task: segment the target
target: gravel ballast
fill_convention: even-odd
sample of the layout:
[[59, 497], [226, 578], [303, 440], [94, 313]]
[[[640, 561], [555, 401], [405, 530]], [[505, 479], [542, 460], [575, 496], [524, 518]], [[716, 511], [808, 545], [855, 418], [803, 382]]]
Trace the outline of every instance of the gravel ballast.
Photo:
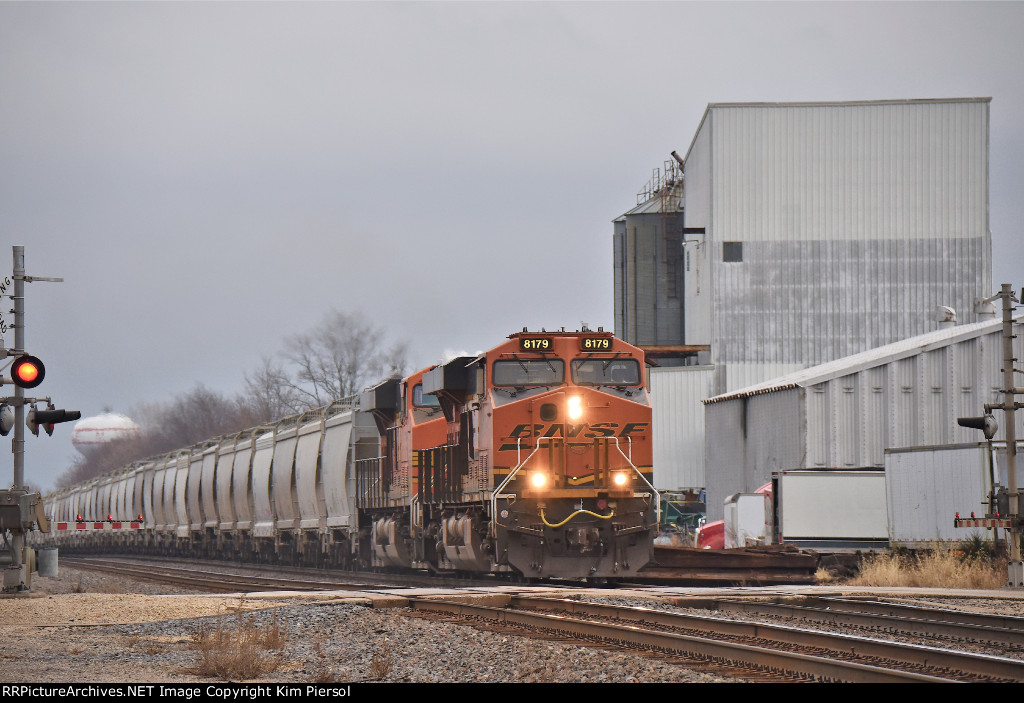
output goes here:
[[407, 682], [411, 683], [508, 682], [634, 683], [639, 682], [716, 682], [724, 679], [688, 670], [675, 662], [646, 658], [632, 653], [478, 630], [468, 626], [410, 616], [407, 609], [374, 609], [357, 603], [305, 598], [278, 600], [187, 594], [171, 587], [135, 582], [91, 572], [62, 569], [58, 579], [34, 579], [32, 596], [0, 599], [0, 623], [7, 645], [0, 657], [5, 682], [145, 683], [222, 681], [226, 678], [196, 673], [202, 657], [195, 643], [199, 631], [278, 628], [287, 637], [277, 669], [257, 677], [255, 681], [288, 682]]

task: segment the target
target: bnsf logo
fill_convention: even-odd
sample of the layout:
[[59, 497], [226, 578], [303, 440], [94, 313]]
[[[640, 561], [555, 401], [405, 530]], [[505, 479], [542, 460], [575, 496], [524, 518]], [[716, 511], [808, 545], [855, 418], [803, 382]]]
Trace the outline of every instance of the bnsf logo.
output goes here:
[[505, 437], [498, 451], [516, 450], [516, 439], [527, 439], [539, 437], [560, 437], [566, 439], [576, 439], [583, 438], [590, 439], [602, 437], [627, 437], [644, 434], [649, 423], [627, 423], [620, 428], [619, 423], [605, 422], [592, 424], [584, 423], [567, 425], [562, 423], [540, 424], [519, 424]]

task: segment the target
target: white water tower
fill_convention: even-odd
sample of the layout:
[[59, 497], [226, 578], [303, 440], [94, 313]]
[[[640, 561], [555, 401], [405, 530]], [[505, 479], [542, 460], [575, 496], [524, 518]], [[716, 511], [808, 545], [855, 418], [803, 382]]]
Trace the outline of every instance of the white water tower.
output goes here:
[[135, 422], [126, 416], [114, 413], [105, 413], [80, 420], [74, 427], [71, 434], [72, 444], [83, 454], [87, 455], [93, 450], [103, 446], [117, 439], [124, 439], [138, 436], [141, 430]]

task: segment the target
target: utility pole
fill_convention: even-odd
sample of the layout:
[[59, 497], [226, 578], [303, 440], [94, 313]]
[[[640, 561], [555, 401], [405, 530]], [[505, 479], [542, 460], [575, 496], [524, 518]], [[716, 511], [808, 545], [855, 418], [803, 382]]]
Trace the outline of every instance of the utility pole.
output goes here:
[[1003, 283], [999, 295], [1002, 300], [1003, 323], [1002, 327], [1003, 375], [1003, 404], [985, 405], [986, 411], [1000, 409], [1004, 410], [1009, 509], [1010, 518], [1014, 521], [1014, 526], [1008, 531], [1009, 541], [1008, 586], [1024, 587], [1024, 562], [1022, 558], [1020, 541], [1021, 533], [1018, 486], [1016, 467], [1017, 448], [1016, 439], [1015, 410], [1024, 405], [1015, 402], [1015, 394], [1024, 392], [1024, 388], [1016, 388], [1014, 378], [1016, 360], [1013, 350], [1013, 302], [1021, 302], [1014, 298], [1010, 283]]
[[[13, 403], [15, 416], [12, 446], [13, 456], [13, 482], [10, 497], [18, 496], [20, 513], [20, 497], [28, 492], [24, 483], [24, 388], [15, 385]], [[25, 350], [24, 309], [24, 246], [13, 246], [13, 268], [14, 292], [12, 297], [14, 305], [14, 350]], [[11, 529], [11, 552], [12, 560], [8, 572], [18, 571], [19, 583], [14, 585], [15, 574], [11, 573], [5, 575], [4, 590], [21, 589], [25, 582], [22, 565], [26, 542], [25, 532], [20, 529]]]
[[[32, 573], [35, 569], [35, 550], [28, 547], [26, 536], [32, 530], [49, 531], [49, 521], [44, 514], [42, 498], [39, 493], [30, 493], [24, 479], [25, 451], [26, 404], [32, 404], [28, 417], [32, 432], [37, 433], [39, 424], [46, 423], [50, 424], [78, 419], [81, 413], [54, 409], [49, 398], [25, 398], [24, 389], [37, 387], [46, 373], [41, 360], [26, 353], [25, 326], [25, 283], [33, 281], [61, 282], [60, 278], [27, 276], [25, 270], [24, 246], [13, 246], [13, 310], [14, 348], [3, 349], [2, 357], [15, 356], [10, 377], [0, 377], [0, 385], [10, 383], [15, 386], [13, 395], [0, 398], [0, 405], [13, 409], [13, 482], [10, 489], [0, 491], [0, 565], [3, 565], [2, 593], [14, 593], [30, 590]], [[5, 410], [0, 415], [0, 429], [5, 436], [11, 428], [3, 418]], [[45, 401], [49, 409], [40, 411], [34, 405]]]
[[990, 512], [983, 518], [975, 518], [973, 511], [970, 518], [961, 518], [957, 512], [954, 522], [955, 527], [969, 527], [1002, 528], [1006, 530], [1009, 555], [1007, 587], [1024, 587], [1024, 562], [1021, 549], [1021, 537], [1024, 532], [1024, 518], [1020, 513], [1020, 499], [1017, 472], [1017, 445], [1015, 411], [1024, 407], [1024, 403], [1017, 403], [1014, 396], [1024, 393], [1024, 388], [1015, 386], [1014, 374], [1024, 372], [1013, 365], [1017, 361], [1013, 349], [1013, 303], [1022, 302], [1014, 296], [1011, 284], [1003, 283], [1000, 292], [980, 302], [989, 304], [998, 298], [1002, 300], [1002, 342], [1003, 374], [1002, 403], [984, 404], [986, 416], [958, 418], [958, 425], [983, 430], [986, 438], [991, 441], [998, 429], [998, 424], [990, 413], [995, 410], [1003, 410], [1004, 416], [1006, 451], [1007, 485], [1005, 489], [1006, 508], [1001, 515], [999, 507], [1002, 495], [993, 488]]

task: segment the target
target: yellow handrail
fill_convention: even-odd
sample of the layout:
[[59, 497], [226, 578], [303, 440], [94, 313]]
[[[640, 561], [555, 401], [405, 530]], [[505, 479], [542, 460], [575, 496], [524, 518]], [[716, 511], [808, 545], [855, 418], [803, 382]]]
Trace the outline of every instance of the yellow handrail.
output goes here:
[[567, 523], [576, 516], [583, 513], [602, 519], [610, 519], [614, 517], [614, 511], [607, 516], [598, 514], [588, 510], [577, 510], [562, 521], [556, 524], [549, 523], [546, 519], [544, 509], [541, 508], [540, 513], [543, 523], [550, 528], [557, 528]]

